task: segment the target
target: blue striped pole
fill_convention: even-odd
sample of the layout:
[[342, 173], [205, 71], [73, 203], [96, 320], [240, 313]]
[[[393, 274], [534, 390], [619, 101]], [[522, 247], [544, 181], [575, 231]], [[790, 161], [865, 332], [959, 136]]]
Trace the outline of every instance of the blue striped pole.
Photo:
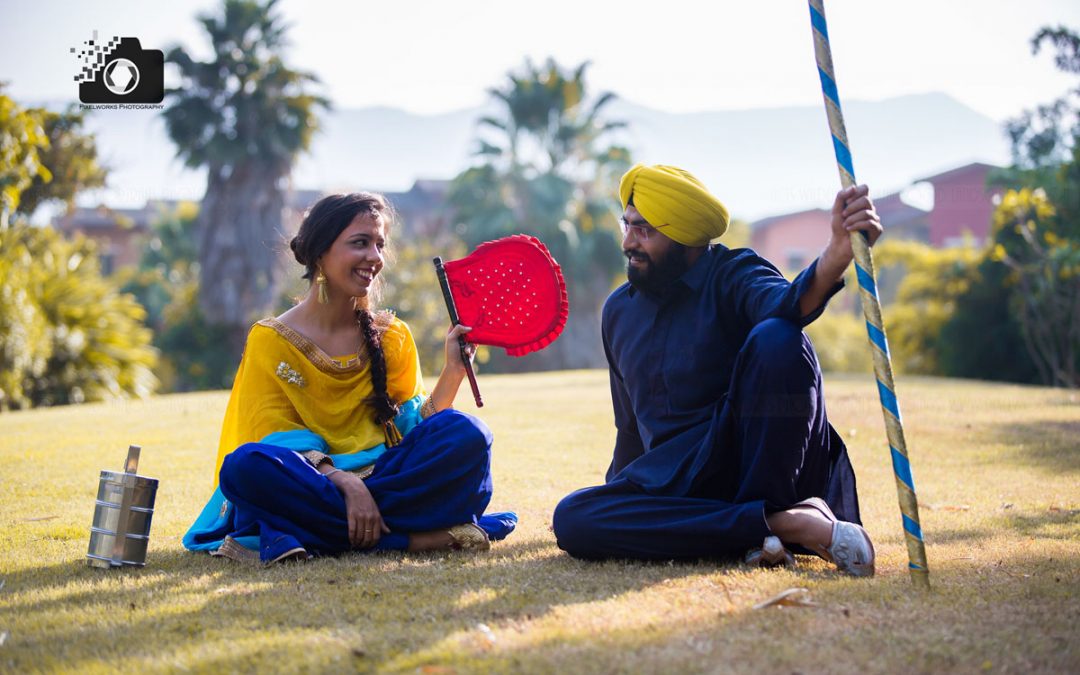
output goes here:
[[[851, 237], [860, 296], [873, 356], [874, 368], [890, 448], [909, 559], [909, 569], [914, 585], [929, 589], [929, 572], [918, 512], [918, 504], [896, 395], [888, 346], [876, 287], [873, 261], [866, 235]], [[832, 61], [823, 0], [809, 0], [809, 4], [817, 64], [842, 187], [856, 185], [854, 170], [840, 103]]]

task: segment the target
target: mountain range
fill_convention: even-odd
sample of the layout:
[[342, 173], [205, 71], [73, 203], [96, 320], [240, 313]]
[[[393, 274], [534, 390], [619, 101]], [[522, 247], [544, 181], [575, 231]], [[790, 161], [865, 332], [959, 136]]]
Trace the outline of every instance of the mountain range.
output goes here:
[[[840, 184], [823, 106], [671, 113], [617, 98], [607, 109], [608, 117], [629, 122], [620, 140], [630, 148], [636, 161], [679, 165], [696, 174], [729, 207], [734, 216], [749, 219], [829, 205]], [[389, 191], [407, 190], [416, 179], [449, 179], [473, 162], [477, 118], [493, 111], [480, 107], [433, 115], [420, 115], [394, 108], [374, 107], [357, 109], [336, 109], [326, 113], [310, 152], [300, 159], [292, 177], [295, 188], [332, 190], [369, 189]], [[844, 110], [857, 178], [881, 195], [909, 187], [915, 180], [974, 161], [1001, 164], [1008, 162], [1008, 146], [1000, 124], [946, 95], [929, 92], [872, 102], [846, 101]], [[149, 199], [200, 199], [205, 186], [204, 172], [186, 168], [178, 160], [159, 113], [146, 110], [95, 110], [88, 117], [87, 127], [96, 135], [101, 158], [110, 169], [109, 188], [83, 197], [83, 205], [103, 203], [112, 207], [139, 206]], [[916, 189], [911, 200], [924, 199]]]

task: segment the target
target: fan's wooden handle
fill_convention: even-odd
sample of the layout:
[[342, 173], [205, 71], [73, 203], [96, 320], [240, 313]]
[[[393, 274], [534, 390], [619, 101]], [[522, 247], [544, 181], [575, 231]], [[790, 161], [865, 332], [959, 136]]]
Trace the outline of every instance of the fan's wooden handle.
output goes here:
[[478, 385], [471, 361], [466, 353], [465, 346], [466, 343], [463, 337], [459, 339], [463, 361], [465, 365], [466, 372], [474, 398], [474, 400], [478, 408], [483, 407], [483, 401], [479, 390]]
[[[459, 317], [446, 274], [442, 259], [438, 256], [433, 258], [433, 262], [450, 318], [452, 326], [459, 325]], [[477, 408], [483, 407], [483, 401], [478, 386], [474, 370], [466, 352], [466, 339], [460, 335], [458, 339], [462, 359]]]

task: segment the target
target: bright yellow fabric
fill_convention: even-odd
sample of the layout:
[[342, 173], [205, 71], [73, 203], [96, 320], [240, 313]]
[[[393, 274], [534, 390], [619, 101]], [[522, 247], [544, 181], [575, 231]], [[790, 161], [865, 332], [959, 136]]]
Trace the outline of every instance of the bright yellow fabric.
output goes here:
[[621, 178], [619, 192], [624, 211], [632, 195], [635, 207], [648, 222], [669, 238], [687, 246], [700, 247], [721, 236], [727, 229], [729, 218], [728, 209], [704, 187], [701, 181], [685, 170], [673, 166], [636, 164]]
[[[383, 429], [374, 422], [372, 409], [365, 401], [374, 393], [366, 351], [352, 365], [342, 365], [343, 359], [332, 359], [303, 336], [274, 320], [256, 323], [250, 331], [225, 414], [214, 475], [215, 486], [224, 457], [244, 443], [256, 442], [272, 432], [307, 429], [321, 436], [330, 445], [330, 454], [349, 453], [367, 449], [385, 441]], [[376, 319], [376, 325], [385, 327], [382, 343], [387, 366], [387, 387], [389, 395], [398, 403], [425, 393], [416, 346], [408, 326], [401, 320], [384, 312]]]

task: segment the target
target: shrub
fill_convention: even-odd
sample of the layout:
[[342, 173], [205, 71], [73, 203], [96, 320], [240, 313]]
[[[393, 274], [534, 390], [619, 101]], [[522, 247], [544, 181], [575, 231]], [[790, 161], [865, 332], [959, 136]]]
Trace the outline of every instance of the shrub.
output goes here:
[[0, 369], [4, 374], [0, 384], [0, 406], [5, 409], [149, 396], [159, 384], [152, 371], [157, 354], [150, 345], [151, 333], [143, 324], [146, 312], [131, 295], [120, 292], [114, 283], [101, 275], [93, 243], [81, 237], [69, 242], [51, 228], [39, 228], [19, 223], [0, 229], [0, 269], [6, 282], [0, 296], [0, 341], [4, 346], [0, 353]]

